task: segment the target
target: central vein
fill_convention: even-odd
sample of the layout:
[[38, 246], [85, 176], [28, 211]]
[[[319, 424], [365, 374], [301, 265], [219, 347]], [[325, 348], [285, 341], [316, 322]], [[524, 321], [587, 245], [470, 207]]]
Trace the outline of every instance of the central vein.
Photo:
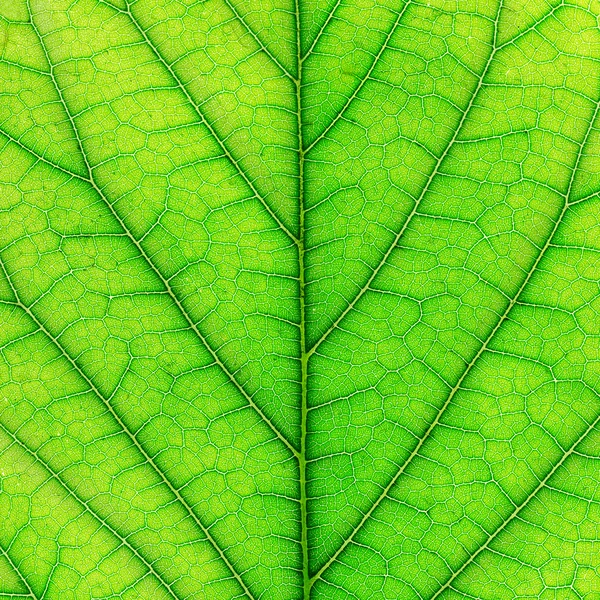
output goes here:
[[302, 107], [301, 88], [303, 59], [301, 55], [300, 16], [299, 0], [296, 0], [296, 34], [297, 56], [297, 72], [295, 81], [299, 170], [298, 174], [299, 226], [298, 252], [299, 258], [300, 343], [301, 363], [301, 436], [299, 462], [300, 489], [301, 533], [303, 591], [303, 600], [309, 600], [310, 596], [311, 584], [309, 572], [307, 497], [307, 461], [306, 457], [308, 405], [307, 401], [308, 363], [309, 356], [307, 352], [306, 340], [305, 263], [305, 218], [304, 195], [304, 154], [302, 128]]

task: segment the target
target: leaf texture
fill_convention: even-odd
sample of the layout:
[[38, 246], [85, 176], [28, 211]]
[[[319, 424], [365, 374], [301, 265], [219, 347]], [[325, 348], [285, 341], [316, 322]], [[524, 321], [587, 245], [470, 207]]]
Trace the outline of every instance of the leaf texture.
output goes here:
[[598, 600], [600, 589], [600, 4], [595, 0], [8, 0], [0, 3], [0, 598], [170, 600]]

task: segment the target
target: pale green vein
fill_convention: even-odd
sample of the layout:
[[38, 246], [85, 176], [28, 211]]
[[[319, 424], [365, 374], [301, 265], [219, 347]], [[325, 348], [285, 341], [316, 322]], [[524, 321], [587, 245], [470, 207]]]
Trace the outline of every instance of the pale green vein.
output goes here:
[[492, 543], [513, 520], [526, 508], [529, 503], [546, 485], [549, 480], [573, 453], [579, 444], [585, 440], [588, 435], [600, 422], [600, 413], [583, 433], [557, 463], [539, 483], [535, 489], [530, 494], [504, 521], [488, 538], [463, 564], [460, 568], [456, 570], [444, 584], [429, 600], [435, 600], [446, 590], [451, 588], [452, 584], [460, 574], [464, 572], [476, 559], [482, 552], [489, 548]]
[[0, 133], [6, 137], [8, 141], [16, 145], [25, 152], [29, 154], [50, 167], [72, 178], [74, 178], [87, 183], [91, 182], [85, 177], [61, 166], [58, 164], [53, 162], [25, 144], [18, 139], [14, 137], [3, 129], [0, 129]]
[[195, 101], [185, 85], [173, 68], [166, 60], [152, 41], [147, 33], [142, 27], [131, 11], [131, 7], [128, 0], [124, 0], [127, 6], [127, 10], [123, 11], [111, 5], [107, 5], [119, 12], [123, 12], [128, 15], [131, 22], [138, 32], [142, 37], [157, 59], [167, 71], [198, 117], [200, 121], [209, 131], [211, 135], [218, 145], [223, 153], [234, 167], [249, 187], [254, 195], [260, 202], [268, 213], [278, 226], [297, 247], [299, 240], [284, 224], [279, 218], [275, 212], [258, 191], [255, 185], [235, 158], [225, 143], [217, 133], [213, 126], [205, 117], [200, 107]]
[[298, 452], [267, 416], [229, 370], [190, 316], [169, 282], [157, 267], [146, 252], [143, 246], [131, 233], [118, 213], [94, 179], [93, 170], [84, 151], [82, 142], [77, 127], [54, 75], [54, 66], [51, 61], [41, 35], [33, 22], [33, 17], [31, 23], [37, 35], [50, 67], [50, 75], [65, 112], [69, 120], [82, 158], [88, 173], [87, 181], [91, 185], [98, 195], [104, 202], [114, 218], [153, 272], [159, 278], [173, 302], [192, 330], [197, 336], [210, 354], [213, 360], [220, 368], [229, 380], [272, 431], [281, 442], [297, 457]]
[[0, 64], [4, 64], [30, 72], [34, 73], [38, 75], [43, 75], [45, 76], [49, 75], [49, 72], [38, 69], [15, 62], [2, 57], [0, 60]]
[[[424, 450], [431, 441], [431, 438], [442, 428], [446, 414], [459, 393], [474, 387], [471, 384], [473, 376], [479, 377], [479, 366], [485, 357], [497, 352], [493, 347], [493, 341], [500, 330], [504, 330], [513, 317], [515, 306], [543, 306], [544, 305], [520, 300], [526, 290], [532, 288], [531, 281], [534, 274], [542, 272], [549, 249], [558, 247], [597, 253], [599, 250], [576, 246], [559, 245], [555, 240], [565, 226], [570, 207], [599, 197], [600, 191], [591, 192], [589, 188], [579, 191], [584, 197], [578, 199], [573, 188], [576, 175], [581, 169], [580, 165], [585, 151], [591, 154], [593, 150], [587, 148], [593, 128], [600, 111], [600, 105], [594, 97], [588, 98], [583, 92], [568, 89], [574, 96], [586, 98], [596, 107], [588, 111], [593, 114], [587, 129], [580, 143], [571, 139], [578, 146], [576, 153], [572, 150], [566, 153], [564, 159], [558, 159], [567, 172], [571, 168], [571, 158], [575, 155], [566, 192], [561, 185], [557, 191], [548, 184], [533, 181], [540, 189], [552, 190], [552, 192], [558, 194], [564, 201], [548, 218], [550, 219], [544, 239], [534, 243], [534, 255], [529, 260], [524, 269], [516, 266], [512, 275], [520, 289], [509, 295], [483, 279], [483, 276], [469, 269], [464, 265], [461, 267], [465, 271], [474, 275], [486, 285], [491, 286], [502, 295], [501, 306], [493, 311], [493, 320], [484, 331], [474, 336], [473, 341], [476, 346], [464, 359], [465, 364], [453, 373], [449, 384], [447, 376], [442, 381], [446, 383], [446, 390], [440, 400], [443, 404], [439, 408], [431, 407], [435, 415], [430, 423], [425, 422], [425, 431], [423, 435], [414, 434], [406, 427], [405, 431], [412, 436], [406, 451], [411, 453], [401, 464], [388, 454], [383, 459], [391, 461], [393, 472], [388, 475], [391, 479], [385, 487], [380, 487], [368, 498], [366, 511], [359, 515], [360, 521], [353, 519], [347, 525], [352, 531], [339, 543], [339, 547], [332, 547], [333, 555], [313, 574], [309, 570], [310, 549], [308, 543], [308, 484], [307, 459], [310, 440], [308, 427], [308, 407], [309, 361], [313, 354], [318, 353], [324, 343], [336, 329], [344, 329], [347, 316], [352, 316], [352, 311], [362, 311], [364, 306], [361, 302], [372, 297], [363, 298], [368, 292], [374, 296], [379, 293], [402, 296], [393, 292], [377, 289], [379, 280], [376, 280], [394, 252], [402, 251], [401, 241], [417, 215], [423, 215], [421, 207], [438, 175], [443, 176], [445, 162], [451, 150], [459, 145], [473, 140], [465, 140], [460, 131], [465, 129], [465, 124], [471, 120], [475, 103], [487, 84], [487, 77], [492, 64], [497, 65], [503, 58], [497, 55], [502, 50], [512, 45], [527, 59], [536, 51], [535, 44], [528, 48], [522, 47], [521, 42], [526, 43], [529, 34], [542, 36], [548, 25], [551, 27], [556, 23], [567, 25], [566, 21], [571, 17], [566, 12], [561, 12], [567, 5], [564, 2], [553, 2], [551, 7], [544, 8], [544, 14], [535, 16], [536, 22], [522, 26], [526, 28], [511, 35], [511, 38], [500, 43], [498, 37], [499, 20], [504, 11], [510, 7], [503, 8], [503, 0], [500, 0], [494, 21], [491, 16], [488, 21], [494, 23], [492, 41], [481, 52], [481, 64], [487, 54], [487, 60], [480, 74], [471, 70], [457, 54], [454, 58], [474, 75], [464, 92], [467, 97], [460, 103], [460, 107], [451, 102], [457, 110], [456, 129], [444, 137], [444, 148], [440, 156], [434, 156], [428, 151], [432, 159], [431, 172], [422, 176], [427, 179], [419, 192], [411, 195], [412, 209], [393, 230], [388, 230], [391, 245], [382, 249], [384, 253], [375, 258], [371, 265], [366, 265], [368, 270], [366, 276], [355, 282], [358, 291], [349, 291], [347, 306], [340, 307], [341, 315], [336, 312], [331, 317], [333, 320], [316, 342], [307, 347], [307, 323], [306, 290], [307, 288], [305, 263], [309, 249], [306, 244], [306, 217], [310, 209], [306, 209], [305, 162], [307, 154], [340, 127], [342, 122], [348, 118], [348, 112], [357, 102], [368, 81], [377, 81], [376, 66], [386, 59], [384, 54], [391, 46], [394, 35], [401, 34], [401, 27], [409, 17], [403, 16], [413, 0], [396, 0], [395, 9], [391, 9], [388, 21], [394, 21], [388, 31], [378, 31], [378, 46], [363, 59], [362, 74], [343, 100], [344, 106], [332, 116], [325, 128], [317, 138], [305, 146], [303, 142], [302, 118], [303, 118], [302, 90], [305, 89], [302, 75], [303, 62], [310, 57], [315, 58], [322, 47], [320, 45], [328, 37], [331, 25], [343, 17], [341, 14], [346, 9], [364, 10], [364, 7], [355, 6], [345, 0], [336, 0], [326, 15], [324, 10], [320, 11], [318, 20], [321, 25], [315, 24], [318, 30], [312, 39], [305, 39], [304, 47], [308, 47], [306, 52], [302, 50], [302, 40], [300, 9], [302, 0], [294, 0], [296, 44], [296, 64], [285, 67], [288, 59], [284, 58], [283, 62], [276, 57], [284, 56], [278, 52], [269, 51], [269, 46], [262, 40], [264, 37], [262, 28], [251, 27], [252, 17], [235, 0], [220, 0], [215, 4], [218, 11], [222, 11], [227, 23], [235, 23], [237, 32], [249, 40], [252, 38], [257, 46], [250, 50], [252, 57], [260, 52], [265, 55], [264, 65], [269, 64], [269, 69], [273, 68], [278, 82], [283, 82], [286, 95], [290, 96], [289, 102], [290, 108], [278, 107], [295, 117], [298, 148], [297, 148], [299, 180], [298, 182], [298, 198], [299, 222], [287, 228], [278, 216], [279, 208], [268, 200], [269, 196], [260, 194], [258, 190], [263, 189], [255, 171], [246, 167], [246, 159], [234, 148], [229, 135], [225, 135], [216, 120], [213, 124], [209, 120], [210, 114], [205, 115], [207, 105], [201, 101], [196, 102], [194, 99], [197, 96], [191, 90], [194, 89], [186, 74], [181, 68], [179, 58], [168, 62], [166, 54], [161, 53], [162, 48], [152, 24], [144, 27], [147, 24], [141, 17], [136, 0], [120, 0], [117, 7], [106, 0], [92, 0], [92, 11], [95, 3], [112, 8], [116, 14], [110, 13], [109, 18], [120, 12], [129, 32], [129, 20], [136, 31], [136, 42], [128, 44], [129, 47], [148, 47], [153, 56], [149, 57], [150, 63], [160, 70], [163, 68], [167, 71], [163, 74], [171, 79], [166, 84], [168, 89], [180, 94], [182, 103], [189, 104], [198, 118], [193, 118], [193, 122], [205, 127], [219, 148], [219, 159], [226, 159], [235, 171], [230, 176], [245, 184], [245, 199], [255, 198], [272, 220], [272, 225], [275, 226], [298, 248], [299, 275], [292, 278], [299, 283], [298, 307], [299, 305], [300, 324], [288, 321], [285, 317], [269, 315], [260, 311], [252, 313], [300, 327], [299, 362], [300, 362], [300, 406], [297, 407], [300, 410], [300, 442], [294, 441], [293, 445], [278, 429], [275, 423], [262, 410], [255, 400], [258, 393], [252, 392], [252, 385], [244, 382], [237, 369], [229, 363], [222, 346], [212, 340], [204, 319], [197, 323], [192, 319], [193, 310], [189, 311], [188, 297], [182, 290], [178, 290], [179, 296], [169, 284], [175, 276], [167, 277], [161, 273], [164, 271], [158, 260], [156, 264], [153, 261], [157, 260], [153, 252], [147, 253], [146, 235], [135, 237], [125, 224], [122, 210], [115, 208], [109, 199], [110, 193], [105, 191], [96, 183], [96, 171], [105, 161], [91, 165], [82, 141], [83, 131], [79, 131], [76, 125], [78, 115], [72, 112], [65, 98], [66, 90], [61, 89], [54, 71], [58, 71], [58, 64], [51, 65], [44, 37], [34, 23], [34, 17], [30, 9], [30, 21], [27, 23], [32, 26], [49, 63], [49, 72], [23, 66], [0, 57], [0, 62], [6, 64], [9, 79], [17, 68], [47, 76], [50, 75], [60, 101], [53, 101], [44, 106], [60, 104], [65, 112], [86, 169], [81, 169], [81, 173], [71, 172], [72, 164], [66, 163], [64, 168], [52, 161], [62, 162], [63, 160], [50, 154], [49, 150], [43, 149], [36, 151], [28, 147], [28, 144], [38, 146], [36, 142], [17, 133], [17, 139], [4, 131], [6, 141], [0, 140], [0, 148], [10, 147], [10, 144], [15, 144], [15, 153], [22, 162], [20, 166], [27, 169], [18, 181], [23, 181], [32, 173], [38, 180], [47, 175], [47, 169], [40, 175], [35, 168], [40, 163], [60, 174], [60, 185], [63, 186], [66, 178], [86, 183], [75, 193], [82, 193], [86, 198], [89, 192], [91, 202], [104, 202], [118, 227], [121, 229], [115, 234], [90, 234], [90, 238], [97, 235], [115, 235], [126, 238], [156, 277], [162, 282], [163, 287], [156, 293], [166, 295], [184, 319], [177, 327], [177, 331], [191, 331], [206, 349], [213, 359], [203, 368], [217, 368], [223, 373], [227, 381], [223, 382], [223, 386], [234, 386], [230, 390], [232, 393], [239, 393], [244, 400], [241, 407], [219, 415], [251, 409], [258, 417], [257, 423], [263, 427], [265, 424], [271, 431], [273, 435], [267, 436], [270, 441], [278, 438], [290, 452], [283, 458], [287, 467], [297, 464], [291, 458], [296, 459], [299, 466], [299, 490], [300, 498], [288, 498], [300, 504], [300, 522], [295, 524], [290, 538], [284, 535], [276, 536], [294, 542], [295, 562], [294, 575], [300, 575], [298, 567], [302, 570], [302, 592], [295, 592], [290, 597], [299, 598], [301, 596], [302, 600], [311, 600], [313, 593], [319, 592], [321, 598], [320, 587], [313, 588], [318, 580], [336, 587], [333, 593], [341, 596], [356, 596], [343, 588], [343, 582], [333, 579], [335, 576], [330, 567], [342, 564], [350, 547], [361, 547], [360, 533], [377, 522], [378, 509], [392, 497], [394, 490], [407, 482], [409, 464], [414, 466], [417, 461], [422, 460]], [[168, 502], [179, 502], [186, 512], [185, 520], [190, 516], [198, 530], [195, 530], [197, 539], [187, 543], [207, 544], [214, 549], [215, 559], [229, 570], [221, 578], [237, 585], [237, 591], [231, 593], [236, 598], [244, 596], [253, 600], [250, 590], [244, 580], [252, 581], [247, 571], [230, 559], [234, 552], [226, 533], [224, 539], [217, 533], [213, 539], [211, 532], [216, 532], [216, 523], [220, 522], [222, 527], [228, 515], [216, 521], [208, 520], [195, 502], [195, 499], [186, 484], [176, 488], [161, 460], [161, 452], [151, 454], [147, 444], [138, 441], [139, 434], [126, 427], [123, 411], [114, 409], [112, 400], [117, 390], [121, 389], [124, 374], [129, 371], [129, 363], [112, 393], [102, 394], [94, 382], [97, 381], [94, 375], [88, 376], [86, 373], [89, 371], [87, 362], [80, 364], [80, 357], [65, 344], [61, 333], [52, 326], [52, 320], [38, 317], [37, 301], [32, 301], [27, 307], [18, 294], [15, 283], [11, 278], [17, 273], [10, 273], [0, 257], [0, 272], [4, 272], [8, 283], [3, 294], [9, 296], [9, 289], [15, 297], [15, 303], [10, 300], [0, 300], [0, 304], [16, 307], [11, 313], [11, 319], [15, 318], [17, 307], [20, 314], [23, 311], [35, 325], [32, 331], [18, 338], [21, 341], [39, 335], [40, 343], [43, 338], [57, 348], [61, 360], [66, 360], [73, 374], [77, 374], [85, 384], [85, 391], [75, 394], [89, 394], [92, 391], [118, 426], [119, 431], [115, 434], [120, 436], [124, 434], [139, 455], [138, 458], [154, 471], [160, 480], [157, 484], [166, 491], [168, 489], [173, 497]], [[499, 516], [500, 524], [484, 531], [482, 544], [473, 544], [467, 552], [465, 548], [466, 558], [461, 559], [453, 570], [447, 560], [440, 556], [448, 570], [442, 574], [439, 572], [435, 583], [436, 592], [430, 591], [429, 600], [437, 600], [450, 590], [456, 590], [463, 586], [465, 573], [469, 573], [474, 564], [478, 564], [479, 558], [484, 553], [497, 553], [495, 541], [502, 541], [510, 524], [526, 522], [527, 515], [522, 513], [533, 504], [533, 499], [538, 498], [542, 490], [554, 490], [551, 479], [562, 468], [569, 457], [579, 454], [577, 448], [600, 423], [600, 414], [594, 409], [593, 415], [587, 417], [584, 424], [577, 426], [578, 439], [572, 444], [564, 444], [560, 449], [560, 456], [551, 463], [522, 491], [527, 496], [519, 505], [509, 498], [512, 506], [508, 507]], [[174, 600], [180, 600], [170, 586], [177, 586], [179, 574], [163, 568], [158, 568], [170, 582], [170, 585], [154, 570], [154, 565], [158, 565], [159, 558], [153, 558], [145, 548], [147, 547], [134, 543], [133, 545], [128, 541], [133, 534], [122, 535], [123, 529], [118, 521], [114, 521], [109, 513], [106, 513], [103, 506], [94, 503], [94, 499], [87, 498], [84, 492], [82, 500], [79, 487], [70, 482], [71, 490], [63, 470], [58, 468], [52, 458], [44, 454], [41, 448], [38, 448], [33, 439], [28, 439], [25, 443], [19, 427], [16, 431], [10, 431], [0, 422], [0, 428], [13, 442], [43, 467], [47, 481], [55, 480], [79, 505], [119, 541], [118, 548], [127, 547], [133, 556], [142, 562], [147, 572], [136, 580], [135, 585], [146, 578], [154, 578]], [[53, 569], [46, 584], [46, 590], [36, 597], [27, 581], [1, 546], [0, 555], [6, 556], [10, 565], [26, 587], [21, 587], [21, 591], [28, 590], [29, 593], [9, 594], [0, 592], [0, 598], [32, 598], [33, 600], [44, 600], [47, 590], [55, 575]], [[500, 136], [486, 136], [479, 139], [488, 141], [495, 137], [503, 143], [506, 138], [517, 133], [517, 130], [528, 136], [531, 132], [526, 126], [511, 130], [511, 132]], [[511, 95], [510, 87], [522, 91], [535, 84], [513, 85], [494, 82], [500, 88], [506, 88], [506, 94]], [[415, 357], [412, 349], [408, 348], [413, 361], [439, 377], [435, 370], [424, 361]], [[514, 356], [518, 360], [537, 364], [544, 364], [541, 361], [530, 359], [509, 352], [498, 352], [502, 356]], [[557, 56], [582, 58], [581, 56], [558, 50], [547, 36], [545, 39], [552, 46]], [[283, 597], [284, 592], [272, 588], [256, 597]], [[569, 7], [577, 11], [578, 17], [598, 16], [594, 15], [592, 10], [581, 7]], [[584, 380], [583, 374], [577, 384], [589, 389], [599, 401], [598, 392]], [[566, 89], [566, 83], [563, 88], [553, 87], [544, 83], [538, 84], [553, 94], [559, 89]], [[279, 556], [272, 556], [272, 569], [280, 569]], [[366, 587], [364, 592], [357, 592], [356, 598], [367, 595], [370, 597], [378, 592], [371, 592]], [[570, 67], [557, 67], [566, 79], [570, 73]], [[566, 309], [547, 307], [569, 316], [573, 312]], [[203, 588], [190, 590], [181, 596], [193, 595], [199, 591], [201, 596]], [[593, 38], [586, 38], [573, 43], [594, 44]], [[576, 267], [577, 275], [582, 280], [589, 281], [585, 274]], [[47, 297], [57, 282], [54, 281], [41, 297]], [[40, 24], [42, 18], [50, 18], [49, 13], [35, 15]], [[464, 221], [456, 217], [456, 219], [427, 215], [428, 218], [443, 218], [450, 221]], [[416, 594], [417, 585], [410, 581], [405, 582]], [[272, 6], [272, 1], [263, 6], [259, 1], [260, 10], [268, 10], [267, 5]], [[24, 239], [21, 237], [9, 243], [5, 249]], [[536, 131], [545, 136], [548, 128], [545, 131], [538, 125]], [[479, 181], [466, 175], [462, 181]], [[126, 589], [129, 594], [135, 591], [133, 584]], [[256, 515], [251, 511], [244, 514], [251, 519]], [[417, 140], [408, 140], [425, 150]], [[580, 105], [576, 101], [571, 104], [571, 110]], [[392, 577], [393, 580], [399, 580], [403, 577], [397, 574]], [[61, 237], [87, 237], [87, 234]], [[449, 16], [446, 10], [439, 11], [441, 15]], [[12, 543], [9, 545], [9, 550], [15, 556]], [[99, 515], [108, 514], [106, 522]], [[2, 226], [13, 226], [5, 220]], [[59, 43], [72, 43], [64, 38]], [[22, 187], [19, 182], [14, 187], [19, 190]], [[35, 93], [35, 90], [24, 90], [25, 93]], [[254, 271], [247, 271], [250, 280]], [[89, 502], [94, 506], [96, 513], [86, 502]], [[131, 295], [145, 294], [142, 290]], [[243, 61], [245, 57], [237, 56], [237, 60]], [[167, 6], [169, 1], [157, 3]], [[25, 0], [29, 9], [31, 0]], [[539, 76], [544, 77], [546, 73], [540, 71]], [[543, 365], [552, 371], [552, 365]], [[534, 206], [530, 207], [536, 215], [537, 212]], [[160, 561], [166, 557], [161, 552]], [[10, 165], [3, 165], [3, 168], [10, 169]], [[568, 115], [568, 117], [580, 117], [580, 115]], [[28, 198], [22, 198], [25, 206]], [[167, 524], [166, 527], [173, 528], [173, 524]], [[523, 176], [522, 181], [531, 181]], [[471, 599], [468, 593], [460, 592]], [[7, 346], [17, 340], [8, 341]], [[9, 194], [12, 194], [14, 190], [9, 188]], [[335, 398], [330, 404], [342, 398]], [[591, 57], [590, 62], [598, 62]], [[281, 148], [274, 143], [273, 148]], [[478, 229], [486, 237], [483, 229]], [[329, 353], [329, 343], [325, 351]], [[281, 70], [280, 76], [275, 69]], [[273, 275], [269, 273], [262, 273], [267, 276]], [[285, 9], [291, 15], [291, 9]], [[546, 64], [543, 58], [540, 64]], [[573, 583], [569, 589], [575, 589]], [[476, 155], [473, 159], [475, 162], [478, 158]], [[320, 522], [312, 525], [318, 527]], [[295, 108], [291, 106], [295, 100]], [[151, 232], [157, 224], [150, 228]], [[39, 126], [44, 127], [45, 121]], [[204, 520], [211, 524], [205, 525]], [[46, 456], [46, 461], [40, 455]], [[576, 258], [580, 255], [574, 253]]]
[[181, 600], [171, 588], [171, 585], [166, 582], [157, 572], [154, 568], [153, 564], [146, 560], [132, 544], [128, 542], [127, 538], [122, 536], [91, 508], [87, 502], [78, 496], [62, 479], [40, 456], [38, 452], [31, 449], [14, 433], [7, 428], [0, 421], [0, 428], [8, 436], [12, 439], [14, 443], [41, 465], [51, 478], [55, 480], [66, 493], [71, 497], [91, 516], [120, 541], [121, 545], [126, 547], [143, 563], [150, 573], [152, 573], [174, 600]]
[[224, 0], [225, 3], [230, 9], [245, 29], [250, 34], [261, 49], [279, 68], [286, 77], [295, 83], [297, 80], [283, 65], [262, 41], [259, 37], [246, 22], [233, 3], [229, 0]]
[[[301, 61], [306, 60], [313, 50], [317, 44], [323, 33], [333, 18], [338, 8], [341, 4], [343, 0], [338, 0], [328, 15], [325, 21], [317, 33], [313, 41], [308, 49], [301, 57]], [[298, 51], [300, 53], [300, 45]], [[300, 29], [298, 26], [298, 30]]]
[[434, 419], [409, 456], [375, 502], [363, 517], [347, 539], [327, 562], [310, 580], [314, 583], [335, 562], [342, 552], [351, 542], [391, 490], [408, 466], [419, 453], [422, 447], [440, 421], [446, 410], [457, 393], [462, 387], [463, 383], [481, 357], [486, 351], [493, 338], [508, 318], [510, 313], [519, 300], [550, 246], [569, 207], [568, 201], [583, 152], [590, 135], [600, 107], [600, 102], [598, 102], [578, 151], [572, 170], [568, 187], [562, 209], [556, 220], [553, 228], [529, 271], [512, 300], [508, 303], [501, 317], [487, 337], [477, 353], [466, 367]]
[[30, 597], [34, 599], [34, 600], [38, 600], [26, 578], [21, 572], [10, 556], [9, 552], [0, 545], [0, 553], [4, 556], [19, 579], [22, 582], [28, 593], [24, 594], [13, 594], [7, 593], [6, 596], [11, 597], [23, 597], [25, 598]]
[[[230, 9], [237, 19], [247, 32], [255, 41], [262, 51], [270, 58], [273, 63], [277, 65], [284, 75], [290, 80], [295, 81], [294, 77], [268, 48], [267, 46], [254, 31], [235, 7], [230, 0], [223, 0], [224, 2]], [[129, 11], [121, 9], [109, 3], [105, 0], [96, 0], [100, 3], [108, 6], [124, 14], [128, 14], [131, 16]], [[136, 0], [135, 0], [128, 6], [131, 7], [136, 3]]]
[[498, 46], [498, 51], [509, 45], [513, 44], [520, 39], [529, 33], [533, 31], [537, 32], [537, 28], [555, 14], [558, 10], [565, 5], [561, 3], [554, 7], [540, 19], [524, 30], [520, 32], [510, 39], [503, 43]]
[[596, 191], [588, 195], [577, 200], [571, 201], [569, 203], [570, 207], [571, 206], [585, 202], [594, 198], [596, 198], [600, 195], [600, 191]]
[[[123, 236], [128, 238], [136, 247], [149, 266], [157, 275], [165, 287], [165, 291], [178, 307], [180, 312], [190, 327], [210, 353], [214, 361], [220, 368], [253, 409], [258, 413], [261, 418], [296, 457], [298, 452], [277, 429], [240, 384], [236, 380], [233, 375], [216, 355], [193, 322], [168, 284], [167, 280], [158, 272], [153, 263], [142, 249], [140, 244], [134, 239], [102, 192], [91, 179], [64, 169], [40, 155], [30, 148], [10, 136], [4, 130], [0, 132], [24, 151], [33, 156], [41, 162], [91, 186], [108, 207], [112, 215], [118, 222], [123, 232]], [[86, 236], [77, 235], [78, 238]]]
[[130, 440], [141, 455], [184, 508], [208, 540], [242, 588], [247, 596], [252, 600], [253, 597], [246, 585], [212, 535], [209, 529], [204, 525], [180, 492], [170, 481], [135, 436], [127, 427], [110, 403], [72, 357], [66, 351], [60, 342], [47, 330], [45, 326], [29, 308], [22, 302], [18, 293], [2, 260], [0, 260], [0, 266], [19, 305], [33, 321], [44, 335], [52, 342], [62, 355], [83, 379], [92, 391], [104, 405], [123, 432]]
[[371, 285], [391, 255], [416, 214], [423, 199], [429, 190], [433, 181], [437, 175], [444, 160], [456, 142], [471, 110], [485, 79], [497, 50], [496, 44], [500, 14], [502, 10], [503, 0], [500, 0], [494, 24], [494, 28], [490, 54], [468, 104], [452, 137], [447, 144], [445, 149], [439, 157], [420, 194], [414, 203], [413, 208], [377, 265], [373, 270], [366, 282], [353, 299], [336, 319], [313, 345], [309, 351], [309, 355], [314, 354], [320, 346], [339, 325], [342, 321], [353, 309], [359, 301], [369, 289]]
[[413, 0], [406, 0], [404, 5], [397, 15], [378, 52], [374, 57], [371, 65], [367, 72], [354, 91], [347, 99], [345, 104], [338, 112], [335, 117], [320, 135], [304, 150], [305, 154], [309, 154], [312, 149], [330, 132], [344, 115], [349, 107], [360, 92], [366, 83], [370, 78], [380, 59], [383, 54], [387, 49], [390, 41], [401, 22], [402, 18], [412, 1]]

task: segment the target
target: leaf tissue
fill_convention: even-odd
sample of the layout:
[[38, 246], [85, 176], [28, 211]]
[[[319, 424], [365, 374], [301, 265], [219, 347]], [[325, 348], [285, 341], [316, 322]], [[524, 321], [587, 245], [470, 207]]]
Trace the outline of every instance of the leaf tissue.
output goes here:
[[600, 4], [599, 0], [0, 0], [0, 600], [600, 600]]

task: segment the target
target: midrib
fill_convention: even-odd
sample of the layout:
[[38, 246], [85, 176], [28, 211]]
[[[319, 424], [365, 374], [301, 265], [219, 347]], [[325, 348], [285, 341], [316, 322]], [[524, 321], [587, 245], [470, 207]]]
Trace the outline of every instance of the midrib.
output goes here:
[[307, 500], [307, 461], [306, 457], [308, 408], [307, 399], [308, 373], [308, 364], [309, 356], [307, 352], [306, 340], [305, 265], [305, 217], [304, 194], [304, 157], [302, 123], [302, 107], [301, 88], [303, 59], [301, 55], [300, 0], [295, 0], [296, 24], [296, 40], [297, 74], [294, 83], [296, 91], [296, 102], [298, 153], [299, 168], [298, 175], [299, 233], [298, 246], [299, 268], [300, 338], [301, 370], [301, 434], [299, 463], [300, 485], [301, 537], [303, 589], [302, 600], [309, 600], [311, 593], [311, 583], [309, 570], [308, 529]]

